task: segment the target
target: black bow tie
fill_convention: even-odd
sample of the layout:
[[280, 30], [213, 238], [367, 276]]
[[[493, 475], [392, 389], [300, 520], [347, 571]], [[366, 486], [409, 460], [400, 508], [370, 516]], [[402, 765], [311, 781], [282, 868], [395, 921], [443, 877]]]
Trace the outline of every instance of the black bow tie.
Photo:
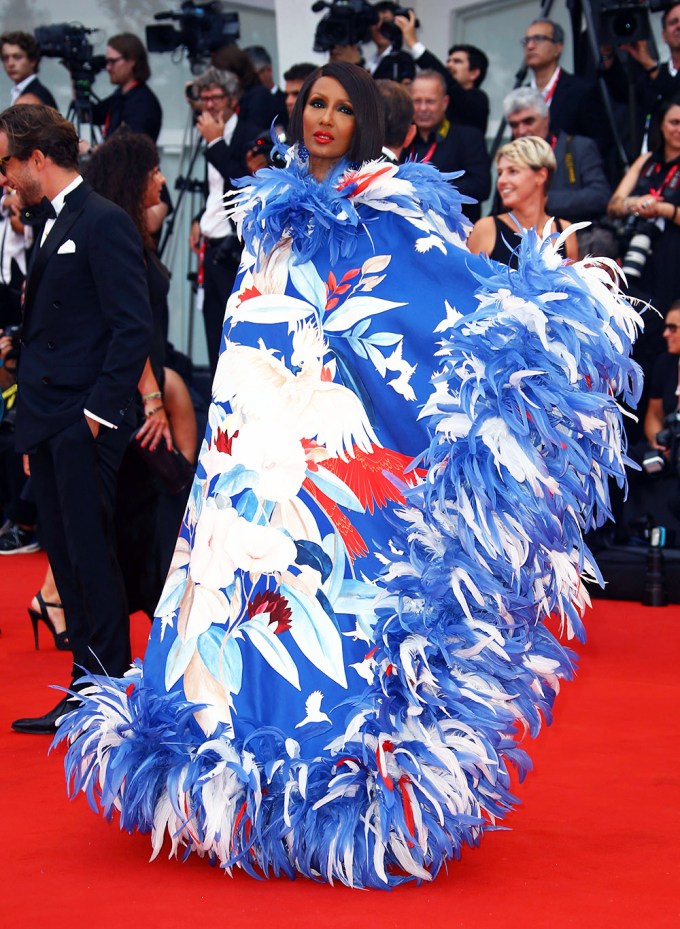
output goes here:
[[42, 225], [49, 219], [56, 219], [57, 215], [53, 205], [47, 197], [43, 197], [40, 203], [36, 205], [31, 205], [20, 211], [20, 218], [25, 225], [34, 226], [38, 226]]

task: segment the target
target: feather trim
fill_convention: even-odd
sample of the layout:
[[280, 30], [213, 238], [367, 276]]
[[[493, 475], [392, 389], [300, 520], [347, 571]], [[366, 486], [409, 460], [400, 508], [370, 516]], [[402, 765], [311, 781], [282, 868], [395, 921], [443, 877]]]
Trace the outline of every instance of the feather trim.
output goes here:
[[321, 183], [308, 173], [306, 165], [293, 157], [286, 168], [264, 168], [253, 177], [239, 179], [236, 183], [241, 189], [226, 195], [233, 200], [228, 210], [249, 253], [259, 258], [269, 253], [283, 237], [291, 238], [294, 261], [301, 263], [310, 260], [320, 248], [329, 248], [331, 264], [354, 255], [358, 235], [384, 211], [398, 212], [406, 219], [456, 242], [463, 242], [471, 225], [461, 212], [461, 205], [475, 201], [462, 195], [448, 180], [454, 180], [461, 173], [443, 174], [431, 165], [410, 163], [398, 167], [383, 161], [368, 162], [358, 169], [351, 169], [343, 161]]

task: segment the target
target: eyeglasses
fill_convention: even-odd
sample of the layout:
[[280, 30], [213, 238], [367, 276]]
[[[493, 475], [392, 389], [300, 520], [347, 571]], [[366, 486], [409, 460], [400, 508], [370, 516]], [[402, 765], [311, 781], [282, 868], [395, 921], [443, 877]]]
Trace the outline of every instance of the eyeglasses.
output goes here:
[[664, 326], [664, 332], [667, 331], [673, 334], [680, 328], [680, 324], [666, 323]]
[[547, 42], [551, 42], [557, 44], [556, 40], [552, 37], [540, 34], [530, 35], [523, 37], [520, 41], [520, 46], [525, 47], [532, 43], [541, 44]]
[[204, 105], [208, 104], [212, 102], [217, 103], [227, 98], [227, 93], [216, 93], [209, 95], [199, 97], [200, 102]]
[[115, 65], [118, 61], [123, 60], [124, 56], [120, 55], [120, 56], [113, 58], [104, 58], [105, 67], [111, 67]]
[[14, 155], [9, 154], [0, 158], [0, 174], [5, 175], [5, 170], [8, 163]]

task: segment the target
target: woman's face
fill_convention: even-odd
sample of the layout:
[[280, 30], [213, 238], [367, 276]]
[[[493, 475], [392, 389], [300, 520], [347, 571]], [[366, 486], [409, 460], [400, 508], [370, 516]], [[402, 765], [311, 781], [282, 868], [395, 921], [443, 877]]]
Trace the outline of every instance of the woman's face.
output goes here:
[[667, 349], [669, 353], [676, 355], [680, 355], [680, 310], [670, 310], [665, 317], [665, 325], [663, 334], [667, 344]]
[[156, 166], [148, 175], [144, 198], [144, 208], [158, 205], [161, 201], [161, 190], [165, 182], [165, 179], [160, 169], [160, 166]]
[[330, 77], [322, 76], [313, 84], [303, 112], [303, 133], [304, 143], [309, 151], [309, 161], [310, 171], [318, 179], [325, 177], [328, 172], [350, 149], [356, 126], [353, 106], [346, 91], [338, 81]]
[[510, 209], [520, 206], [528, 201], [538, 191], [544, 192], [547, 171], [543, 168], [536, 171], [528, 166], [516, 164], [502, 155], [497, 164], [497, 189], [502, 200], [504, 206]]
[[661, 125], [661, 129], [665, 144], [680, 152], [680, 106], [672, 105], [665, 115]]

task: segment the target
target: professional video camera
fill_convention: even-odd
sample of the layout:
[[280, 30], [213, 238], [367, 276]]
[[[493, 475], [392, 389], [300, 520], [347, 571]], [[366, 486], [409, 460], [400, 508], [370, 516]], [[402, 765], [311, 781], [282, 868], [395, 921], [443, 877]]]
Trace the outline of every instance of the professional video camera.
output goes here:
[[173, 52], [179, 48], [185, 48], [194, 73], [201, 72], [209, 59], [210, 53], [225, 45], [234, 43], [240, 37], [239, 16], [237, 12], [223, 12], [220, 0], [194, 4], [189, 0], [185, 0], [178, 11], [168, 11], [155, 14], [154, 20], [176, 20], [179, 24], [179, 28], [169, 25], [146, 26], [146, 41], [148, 51], [160, 53]]
[[317, 52], [326, 52], [337, 46], [354, 45], [370, 41], [370, 30], [378, 21], [377, 11], [364, 0], [335, 0], [331, 3], [324, 0], [318, 0], [310, 7], [314, 13], [325, 9], [329, 10], [318, 24], [315, 33], [313, 50]]
[[34, 36], [43, 57], [59, 58], [61, 62], [70, 72], [77, 94], [87, 96], [97, 74], [105, 68], [105, 59], [103, 55], [94, 55], [92, 43], [88, 39], [89, 35], [100, 30], [86, 28], [78, 23], [63, 23], [36, 27]]
[[620, 2], [613, 0], [603, 0], [600, 10], [600, 23], [599, 36], [601, 44], [621, 45], [650, 40], [652, 35], [649, 17], [650, 12], [664, 12], [676, 4], [678, 0], [624, 0]]

